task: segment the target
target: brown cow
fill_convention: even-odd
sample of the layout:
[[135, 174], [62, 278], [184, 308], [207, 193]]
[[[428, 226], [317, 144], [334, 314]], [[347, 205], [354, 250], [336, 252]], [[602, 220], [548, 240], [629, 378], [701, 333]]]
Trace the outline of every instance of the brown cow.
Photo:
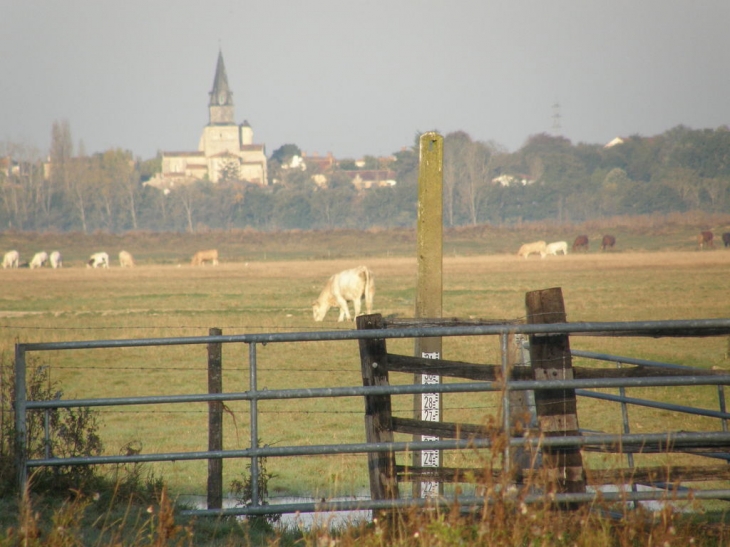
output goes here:
[[602, 239], [601, 250], [604, 251], [609, 248], [613, 248], [615, 244], [616, 241], [615, 236], [607, 234], [608, 235], [604, 235]]
[[192, 266], [197, 266], [204, 265], [205, 262], [211, 262], [214, 266], [218, 265], [218, 253], [217, 249], [210, 249], [208, 250], [198, 251], [193, 257], [191, 263]]
[[726, 232], [722, 234], [722, 240], [724, 244], [725, 248], [730, 247], [730, 232]]
[[587, 252], [589, 248], [589, 241], [587, 235], [580, 235], [575, 238], [572, 248], [573, 252], [580, 250]]
[[710, 231], [702, 231], [698, 236], [698, 245], [701, 250], [705, 245], [710, 247], [714, 247], [713, 242], [713, 233]]

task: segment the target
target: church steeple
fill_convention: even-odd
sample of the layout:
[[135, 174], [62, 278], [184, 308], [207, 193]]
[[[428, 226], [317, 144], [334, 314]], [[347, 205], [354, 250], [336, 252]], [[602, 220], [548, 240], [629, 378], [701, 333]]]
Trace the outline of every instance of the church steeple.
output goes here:
[[222, 54], [220, 49], [212, 89], [209, 93], [210, 97], [209, 104], [209, 125], [224, 125], [235, 124], [234, 113], [234, 107], [232, 93], [229, 86]]

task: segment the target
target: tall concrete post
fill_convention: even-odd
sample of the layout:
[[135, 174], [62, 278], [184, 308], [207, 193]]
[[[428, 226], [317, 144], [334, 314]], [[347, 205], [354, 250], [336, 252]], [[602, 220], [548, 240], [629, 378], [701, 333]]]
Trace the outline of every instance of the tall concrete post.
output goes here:
[[[443, 137], [434, 131], [421, 135], [419, 146], [419, 178], [417, 232], [417, 250], [418, 272], [415, 311], [415, 318], [440, 318], [442, 314], [442, 270], [443, 206]], [[439, 393], [417, 394], [414, 399], [414, 413], [416, 419], [431, 421], [441, 421], [442, 400]], [[415, 345], [415, 356], [439, 360], [442, 356], [442, 341], [440, 337], [433, 338], [417, 338]], [[437, 450], [422, 450], [414, 453], [413, 466], [418, 467], [440, 467], [442, 463], [441, 451]], [[437, 481], [414, 483], [414, 497], [424, 497], [438, 495], [441, 489]], [[440, 376], [424, 373], [415, 375], [414, 384], [437, 384], [441, 382]], [[437, 437], [418, 435], [413, 440], [438, 440]]]

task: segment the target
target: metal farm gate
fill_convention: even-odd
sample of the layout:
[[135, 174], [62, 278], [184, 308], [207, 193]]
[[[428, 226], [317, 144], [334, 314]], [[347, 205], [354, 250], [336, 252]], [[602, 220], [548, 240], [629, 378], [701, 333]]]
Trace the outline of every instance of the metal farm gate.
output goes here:
[[[215, 500], [207, 509], [186, 511], [202, 515], [260, 515], [282, 513], [354, 510], [385, 510], [399, 507], [454, 503], [453, 496], [408, 497], [399, 492], [399, 482], [469, 482], [480, 470], [420, 467], [403, 462], [415, 451], [496, 450], [503, 452], [503, 471], [511, 474], [517, 487], [528, 466], [521, 457], [526, 453], [539, 454], [543, 467], [553, 470], [559, 488], [552, 498], [557, 505], [593, 501], [600, 484], [627, 484], [628, 490], [601, 493], [602, 500], [631, 501], [665, 499], [666, 489], [639, 491], [630, 487], [637, 484], [661, 486], [674, 481], [729, 479], [730, 438], [723, 386], [730, 384], [730, 375], [713, 371], [588, 352], [570, 351], [570, 336], [637, 337], [708, 337], [730, 335], [730, 319], [583, 323], [567, 323], [553, 294], [536, 290], [536, 305], [525, 323], [476, 324], [458, 321], [390, 321], [377, 315], [359, 316], [357, 330], [232, 335], [16, 344], [15, 385], [16, 454], [21, 488], [25, 488], [29, 470], [35, 467], [199, 460], [220, 464], [227, 458], [250, 459], [252, 499], [249, 507], [222, 508]], [[249, 401], [250, 445], [244, 449], [100, 456], [83, 458], [29, 458], [26, 449], [27, 413], [57, 408], [96, 407], [227, 401]], [[249, 382], [248, 391], [131, 397], [41, 401], [26, 399], [26, 364], [29, 353], [89, 349], [198, 345], [219, 348], [226, 343], [248, 345]], [[267, 504], [259, 498], [260, 458], [325, 455], [366, 454], [370, 478], [371, 499], [309, 503]], [[359, 340], [363, 385], [318, 388], [260, 389], [257, 380], [257, 348], [264, 343]], [[259, 446], [259, 403], [266, 400], [363, 397], [365, 442], [345, 444], [323, 441], [319, 444]], [[390, 398], [401, 395], [479, 393], [501, 393], [497, 426], [487, 431], [482, 424], [459, 424], [392, 417]], [[495, 366], [390, 354], [386, 347], [387, 340], [432, 337], [498, 337], [503, 361]], [[665, 431], [637, 433], [629, 431], [628, 405], [656, 408], [717, 419], [717, 431]], [[624, 396], [625, 387], [702, 386], [718, 386], [718, 410], [702, 409]], [[619, 435], [578, 429], [576, 397], [597, 398], [622, 405], [623, 421]], [[633, 468], [633, 453], [674, 451], [699, 454], [723, 461], [723, 465], [671, 470]], [[592, 450], [626, 453], [630, 471], [591, 473], [589, 482], [580, 452]], [[425, 370], [440, 377], [460, 378], [454, 383], [390, 385], [389, 375], [399, 373], [416, 374]], [[673, 490], [670, 499], [730, 499], [730, 489], [691, 489]], [[571, 357], [611, 362], [619, 366], [601, 369], [572, 366]], [[478, 507], [490, 502], [487, 495], [457, 496], [461, 507]], [[516, 409], [532, 411], [533, 418], [518, 426]], [[427, 435], [429, 440], [395, 440], [394, 434]], [[530, 492], [522, 498], [526, 503], [544, 501], [544, 493]], [[593, 390], [599, 388], [619, 389], [618, 395]]]

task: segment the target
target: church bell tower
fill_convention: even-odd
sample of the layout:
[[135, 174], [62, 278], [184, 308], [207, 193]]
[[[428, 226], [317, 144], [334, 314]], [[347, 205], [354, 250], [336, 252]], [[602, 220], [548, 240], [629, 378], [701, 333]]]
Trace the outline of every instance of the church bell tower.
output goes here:
[[235, 125], [235, 117], [232, 93], [229, 86], [221, 50], [219, 53], [213, 86], [210, 92], [209, 109], [209, 125]]

